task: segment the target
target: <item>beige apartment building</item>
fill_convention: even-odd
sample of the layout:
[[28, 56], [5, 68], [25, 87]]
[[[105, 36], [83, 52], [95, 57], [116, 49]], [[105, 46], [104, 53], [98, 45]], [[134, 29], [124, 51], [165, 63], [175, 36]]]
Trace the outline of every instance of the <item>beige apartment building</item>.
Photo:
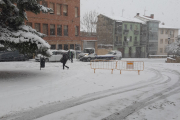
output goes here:
[[167, 45], [172, 43], [173, 42], [177, 39], [178, 33], [179, 28], [171, 27], [167, 26], [163, 24], [161, 24], [159, 25], [158, 36], [158, 51], [157, 55], [167, 55], [166, 47]]

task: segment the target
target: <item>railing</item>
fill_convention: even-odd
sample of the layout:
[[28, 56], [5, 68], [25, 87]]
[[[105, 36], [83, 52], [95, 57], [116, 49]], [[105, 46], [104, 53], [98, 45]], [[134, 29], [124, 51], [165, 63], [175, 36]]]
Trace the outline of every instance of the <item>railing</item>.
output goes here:
[[117, 46], [122, 46], [122, 41], [120, 42], [115, 42], [114, 45]]
[[91, 69], [94, 69], [94, 74], [96, 69], [101, 69], [112, 70], [111, 74], [112, 73], [113, 75], [113, 70], [116, 69], [116, 64], [117, 64], [115, 60], [91, 60], [90, 66], [91, 64]]
[[139, 34], [139, 31], [138, 30], [134, 30], [134, 34], [137, 35]]
[[113, 70], [120, 70], [120, 75], [121, 73], [121, 71], [138, 71], [138, 75], [140, 75], [140, 71], [143, 71], [144, 69], [144, 62], [142, 61], [123, 61], [119, 60], [121, 61], [111, 60], [91, 60], [90, 67], [91, 65], [91, 69], [94, 69], [94, 74], [95, 72], [95, 70], [98, 69], [111, 70], [111, 74], [113, 74]]
[[145, 41], [140, 41], [141, 46], [142, 45], [146, 45], [148, 43]]
[[134, 44], [135, 46], [139, 45], [139, 42], [135, 41]]
[[128, 46], [128, 42], [125, 42], [124, 40], [123, 44], [124, 46]]

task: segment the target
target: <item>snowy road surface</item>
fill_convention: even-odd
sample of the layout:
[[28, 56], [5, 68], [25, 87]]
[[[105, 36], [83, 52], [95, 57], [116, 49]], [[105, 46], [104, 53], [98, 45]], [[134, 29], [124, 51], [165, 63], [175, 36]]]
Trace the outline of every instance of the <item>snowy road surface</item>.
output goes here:
[[115, 70], [112, 75], [110, 70], [96, 70], [96, 74], [90, 67], [90, 63], [76, 61], [73, 63], [68, 62], [69, 70], [62, 70], [62, 64], [53, 62], [46, 63], [46, 67], [40, 71], [38, 62], [31, 61], [21, 62], [0, 62], [0, 120], [78, 120], [180, 120], [180, 63], [165, 63], [165, 59], [122, 59], [125, 60], [140, 60], [145, 62], [145, 69], [139, 76], [137, 72], [122, 71], [121, 76], [118, 70]]

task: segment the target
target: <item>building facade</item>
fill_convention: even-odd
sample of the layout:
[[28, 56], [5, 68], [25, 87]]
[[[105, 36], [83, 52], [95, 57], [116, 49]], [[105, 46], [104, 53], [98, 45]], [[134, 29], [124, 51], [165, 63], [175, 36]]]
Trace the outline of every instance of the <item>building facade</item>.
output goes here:
[[167, 45], [172, 43], [175, 42], [176, 38], [177, 40], [178, 34], [179, 29], [177, 28], [167, 26], [163, 24], [161, 25], [159, 25], [159, 29], [158, 34], [159, 38], [158, 39], [158, 53], [156, 54], [161, 55], [166, 55], [168, 54], [167, 51], [166, 47]]
[[104, 44], [103, 45], [109, 46], [112, 45], [112, 49], [121, 51], [123, 55], [123, 57], [129, 58], [133, 57], [131, 58], [139, 57], [137, 58], [144, 57], [145, 57], [145, 44], [143, 47], [141, 44], [141, 22], [137, 21], [129, 20], [123, 18], [115, 19], [108, 17], [104, 15], [100, 14], [98, 17], [97, 28], [98, 44], [100, 45]]
[[146, 24], [147, 26], [146, 25], [146, 30], [144, 29], [145, 30], [147, 34], [146, 35], [147, 39], [146, 43], [147, 41], [146, 46], [147, 46], [146, 48], [147, 56], [152, 55], [157, 55], [158, 49], [158, 33], [159, 25], [160, 21], [154, 19], [154, 14], [152, 14], [149, 16], [140, 16], [140, 15], [138, 12], [137, 15], [134, 17], [140, 20]]
[[81, 43], [80, 34], [80, 0], [45, 0], [39, 2], [40, 4], [53, 9], [54, 11], [49, 13], [45, 13], [41, 12], [41, 13], [37, 15], [29, 12], [27, 12], [28, 21], [25, 21], [25, 23], [35, 29], [39, 32], [43, 33], [47, 35], [44, 39], [45, 40], [51, 45], [51, 49], [65, 49], [63, 50], [73, 49], [77, 50], [81, 49], [82, 41]]

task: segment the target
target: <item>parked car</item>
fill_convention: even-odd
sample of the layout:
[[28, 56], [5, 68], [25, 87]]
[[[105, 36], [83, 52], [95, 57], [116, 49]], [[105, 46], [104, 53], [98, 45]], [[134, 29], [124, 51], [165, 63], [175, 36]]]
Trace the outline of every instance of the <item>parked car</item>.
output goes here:
[[46, 57], [40, 54], [37, 54], [35, 58], [35, 60], [39, 62], [40, 61], [40, 57], [44, 57], [46, 62], [50, 62], [48, 61], [53, 62], [60, 61], [61, 57], [62, 59], [63, 53], [67, 53], [69, 51], [61, 50], [51, 50], [52, 54], [50, 57]]
[[23, 61], [28, 60], [28, 57], [26, 55], [20, 54], [17, 50], [15, 51], [11, 51], [5, 50], [7, 51], [1, 51], [0, 54], [0, 61]]
[[93, 53], [91, 54], [87, 54], [79, 59], [81, 60], [79, 61], [83, 61], [86, 62], [84, 61], [90, 62], [92, 60], [97, 59], [112, 60], [121, 60], [122, 56], [122, 53], [120, 51], [114, 50], [112, 52], [111, 50], [108, 54], [104, 55], [98, 55]]
[[116, 60], [121, 60], [122, 56], [122, 53], [120, 51], [116, 50], [113, 50], [111, 51], [107, 54], [105, 55], [114, 55]]

